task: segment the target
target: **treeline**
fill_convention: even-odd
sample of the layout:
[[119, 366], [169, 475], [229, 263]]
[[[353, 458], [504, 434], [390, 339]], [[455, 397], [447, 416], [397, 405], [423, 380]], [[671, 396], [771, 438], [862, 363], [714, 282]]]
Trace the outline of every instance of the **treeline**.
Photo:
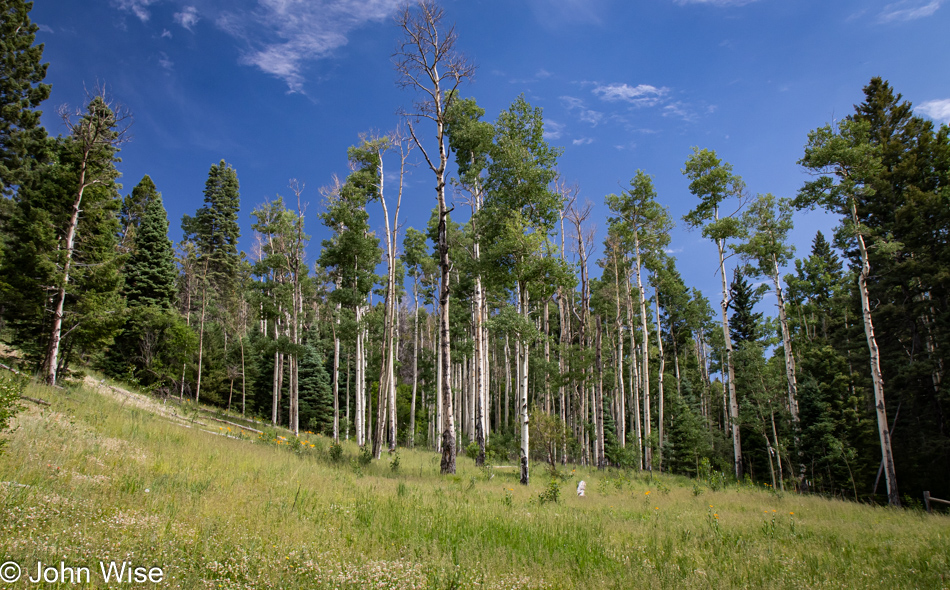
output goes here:
[[[721, 289], [715, 305], [683, 279], [668, 248], [673, 220], [645, 171], [637, 171], [626, 190], [604, 198], [611, 212], [600, 259], [594, 259], [592, 207], [555, 173], [561, 150], [545, 142], [541, 110], [519, 97], [493, 121], [460, 89], [474, 69], [455, 49], [456, 37], [438, 6], [424, 1], [396, 16], [401, 38], [395, 61], [401, 84], [417, 97], [396, 133], [363, 137], [349, 150], [350, 174], [322, 189], [318, 218], [330, 233], [309, 265], [304, 184], [292, 181], [288, 195], [255, 206], [252, 252], [240, 252], [238, 173], [223, 160], [210, 167], [202, 208], [182, 219], [183, 240], [173, 245], [159, 189], [147, 175], [124, 198], [116, 181], [126, 113], [116, 112], [103, 92], [92, 97], [83, 111], [62, 113], [66, 134], [52, 138], [39, 124], [39, 106], [50, 94], [27, 2], [2, 0], [3, 45], [0, 230], [0, 335], [22, 353], [24, 364], [52, 385], [73, 367], [92, 366], [164, 396], [197, 400], [341, 439], [353, 438], [379, 458], [384, 448], [426, 445], [442, 452], [442, 473], [454, 473], [456, 453], [469, 452], [477, 462], [519, 460], [524, 484], [529, 478], [528, 457], [556, 466], [570, 462], [708, 476], [714, 469], [774, 486], [897, 504], [923, 490], [950, 497], [949, 398], [942, 382], [950, 335], [950, 143], [948, 131], [918, 117], [885, 80], [872, 79], [853, 115], [811, 132], [799, 164], [813, 175], [794, 198], [750, 194], [739, 175], [713, 151], [694, 148], [683, 166], [696, 206], [680, 221], [702, 233], [718, 256]], [[436, 179], [436, 205], [428, 222], [399, 231], [406, 166], [421, 159]], [[797, 259], [788, 238], [795, 209], [822, 207], [842, 219], [833, 237], [816, 234], [809, 254]], [[463, 198], [466, 222], [455, 222], [444, 192], [451, 185]], [[380, 203], [386, 235], [371, 232], [367, 205]], [[775, 302], [775, 318], [755, 310], [762, 299]]]

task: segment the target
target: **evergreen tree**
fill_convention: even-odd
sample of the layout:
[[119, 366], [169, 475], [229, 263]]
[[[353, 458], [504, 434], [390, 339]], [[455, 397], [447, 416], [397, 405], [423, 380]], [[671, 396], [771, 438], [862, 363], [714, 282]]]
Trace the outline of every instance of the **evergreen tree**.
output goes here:
[[172, 243], [168, 236], [168, 228], [169, 224], [160, 193], [156, 193], [154, 185], [146, 175], [136, 188], [144, 187], [150, 193], [145, 203], [137, 229], [134, 233], [131, 253], [125, 269], [125, 292], [129, 306], [142, 305], [152, 305], [168, 310], [172, 309], [176, 293], [177, 270]]
[[123, 200], [120, 216], [121, 228], [120, 247], [124, 253], [132, 249], [136, 231], [141, 221], [148, 203], [159, 194], [154, 183], [147, 174], [133, 189], [132, 193], [126, 196]]
[[35, 34], [40, 28], [28, 18], [34, 3], [21, 0], [0, 0], [0, 192], [9, 193], [23, 181], [22, 173], [31, 168], [30, 160], [42, 159], [42, 143], [47, 134], [40, 124], [41, 112], [35, 109], [50, 95], [50, 86], [42, 83], [45, 77], [48, 64], [42, 64], [43, 44], [34, 45]]
[[761, 299], [761, 294], [757, 292], [750, 286], [746, 278], [737, 268], [730, 286], [730, 299], [729, 306], [733, 311], [730, 322], [730, 334], [736, 346], [748, 342], [757, 343], [763, 335], [763, 312], [754, 312], [754, 307]]
[[204, 359], [205, 325], [209, 298], [219, 300], [217, 310], [226, 313], [235, 307], [230, 304], [237, 293], [235, 285], [239, 270], [240, 257], [237, 248], [240, 231], [237, 219], [240, 206], [239, 183], [235, 170], [222, 159], [219, 164], [211, 166], [204, 192], [204, 205], [193, 217], [185, 215], [182, 220], [182, 229], [184, 233], [184, 241], [194, 244], [196, 275], [201, 302], [199, 321], [198, 361], [195, 394], [196, 401], [200, 398]]
[[185, 215], [181, 221], [185, 239], [195, 243], [202, 263], [207, 262], [207, 276], [213, 286], [220, 293], [226, 293], [236, 273], [239, 259], [237, 244], [240, 234], [238, 215], [240, 208], [239, 184], [236, 171], [222, 159], [218, 164], [211, 166], [204, 190], [204, 206], [196, 212], [194, 217]]
[[314, 333], [308, 336], [308, 341], [303, 344], [299, 364], [300, 379], [299, 384], [299, 411], [300, 423], [306, 428], [313, 432], [332, 435], [333, 419], [333, 405], [330, 376], [323, 355], [320, 351], [320, 342], [313, 341]]

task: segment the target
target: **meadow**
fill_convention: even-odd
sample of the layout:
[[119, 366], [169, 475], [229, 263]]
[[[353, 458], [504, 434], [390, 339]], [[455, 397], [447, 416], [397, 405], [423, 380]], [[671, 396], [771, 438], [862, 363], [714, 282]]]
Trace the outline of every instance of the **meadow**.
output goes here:
[[[30, 384], [25, 395], [49, 401], [50, 407], [25, 401], [0, 461], [0, 559], [23, 565], [24, 576], [14, 587], [28, 587], [37, 563], [88, 567], [94, 572], [87, 587], [107, 587], [98, 574], [99, 562], [115, 560], [163, 570], [162, 583], [125, 584], [121, 587], [217, 588], [400, 588], [950, 588], [950, 517], [774, 491], [766, 488], [668, 476], [567, 466], [555, 480], [538, 464], [532, 464], [532, 484], [519, 486], [514, 462], [483, 468], [461, 455], [456, 476], [438, 475], [439, 456], [431, 451], [400, 448], [397, 455], [368, 462], [351, 441], [335, 451], [326, 437], [305, 433], [298, 442], [286, 433], [254, 426], [265, 435], [215, 420], [205, 411], [107, 387], [104, 381], [89, 380], [61, 391]], [[574, 495], [579, 480], [587, 481], [587, 496]]]

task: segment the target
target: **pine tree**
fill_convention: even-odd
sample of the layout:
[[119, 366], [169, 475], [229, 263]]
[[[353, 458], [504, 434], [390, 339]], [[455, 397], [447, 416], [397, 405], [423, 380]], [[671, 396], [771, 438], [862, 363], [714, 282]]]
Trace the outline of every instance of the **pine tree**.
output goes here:
[[[168, 236], [168, 228], [169, 224], [160, 193], [156, 193], [154, 185], [146, 175], [136, 188], [137, 192], [141, 187], [150, 194], [144, 201], [144, 206], [136, 229], [133, 234], [132, 249], [125, 271], [125, 293], [129, 305], [152, 305], [168, 310], [172, 309], [176, 293], [177, 267], [175, 263], [173, 245]], [[126, 227], [136, 227], [132, 224]]]
[[12, 188], [23, 181], [22, 174], [32, 167], [30, 162], [42, 158], [40, 143], [46, 138], [46, 132], [40, 125], [41, 112], [35, 109], [50, 95], [50, 86], [42, 83], [45, 77], [48, 64], [42, 64], [43, 44], [34, 45], [35, 33], [40, 29], [28, 17], [34, 3], [21, 0], [0, 0], [0, 193], [10, 193]]
[[736, 268], [730, 287], [730, 301], [729, 306], [733, 312], [730, 321], [730, 333], [735, 344], [738, 345], [749, 342], [756, 343], [763, 335], [762, 325], [763, 319], [763, 312], [754, 312], [754, 307], [761, 299], [761, 295], [752, 289], [744, 275]]
[[236, 171], [222, 159], [219, 164], [211, 166], [204, 192], [204, 206], [192, 217], [185, 215], [182, 220], [184, 241], [193, 243], [196, 251], [201, 309], [199, 322], [198, 362], [195, 395], [196, 401], [200, 398], [204, 353], [205, 325], [207, 317], [208, 300], [213, 296], [221, 300], [220, 309], [225, 311], [232, 307], [226, 304], [236, 293], [235, 284], [240, 259], [237, 248], [237, 242], [240, 236], [240, 228], [238, 224], [238, 214], [240, 207], [239, 184]]

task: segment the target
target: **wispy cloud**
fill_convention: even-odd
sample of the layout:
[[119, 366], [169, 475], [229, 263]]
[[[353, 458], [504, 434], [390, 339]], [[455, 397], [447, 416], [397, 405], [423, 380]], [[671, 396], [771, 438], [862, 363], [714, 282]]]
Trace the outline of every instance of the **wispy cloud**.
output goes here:
[[743, 6], [754, 2], [758, 0], [674, 0], [675, 3], [679, 5], [701, 4], [720, 7], [735, 6]]
[[509, 80], [509, 83], [516, 84], [529, 84], [538, 82], [550, 78], [553, 74], [542, 68], [528, 78], [516, 78]]
[[132, 13], [143, 22], [147, 22], [150, 18], [151, 15], [148, 9], [149, 6], [158, 2], [160, 0], [112, 0], [113, 5], [121, 9]]
[[187, 30], [192, 31], [194, 26], [196, 25], [199, 19], [197, 8], [193, 6], [185, 6], [182, 11], [174, 14], [173, 17], [176, 23], [177, 23]]
[[544, 127], [543, 138], [549, 140], [555, 140], [560, 138], [564, 129], [564, 124], [559, 123], [552, 119], [544, 119]]
[[583, 100], [579, 98], [570, 96], [560, 96], [560, 100], [565, 107], [570, 112], [577, 111], [579, 120], [590, 124], [594, 126], [598, 125], [602, 120], [604, 116], [602, 112], [597, 111], [587, 108]]
[[[384, 21], [405, 4], [405, 0], [255, 0], [237, 3], [232, 0], [165, 0], [181, 9], [173, 13], [174, 22], [191, 31], [203, 17], [244, 45], [240, 63], [255, 67], [284, 81], [291, 92], [302, 92], [306, 81], [305, 70], [309, 63], [325, 58], [348, 43], [348, 36], [355, 30], [368, 23]], [[134, 15], [143, 22], [148, 22], [151, 17], [150, 7], [164, 0], [109, 0], [114, 7]], [[196, 5], [201, 7], [200, 15]]]
[[585, 137], [572, 140], [572, 144], [576, 146], [584, 145], [588, 145], [594, 142], [594, 138]]
[[925, 102], [916, 106], [915, 110], [938, 122], [945, 124], [950, 124], [950, 99], [940, 99]]
[[305, 79], [303, 71], [307, 63], [329, 56], [333, 51], [347, 44], [349, 33], [367, 23], [382, 21], [389, 17], [403, 4], [404, 0], [258, 0], [258, 7], [249, 14], [224, 12], [216, 23], [228, 33], [247, 42], [250, 48], [241, 58], [241, 63], [255, 67], [284, 81], [291, 92], [302, 92]]
[[158, 62], [161, 67], [167, 71], [172, 71], [175, 63], [171, 61], [166, 53], [160, 51]]
[[673, 116], [678, 117], [686, 121], [690, 121], [695, 120], [696, 116], [694, 112], [685, 104], [681, 102], [674, 102], [663, 107], [663, 116], [666, 117]]
[[172, 38], [172, 34], [169, 30], [165, 29], [164, 28], [160, 36], [162, 38]]
[[882, 23], [909, 21], [930, 16], [934, 14], [940, 7], [944, 0], [931, 0], [924, 2], [920, 0], [900, 0], [900, 1], [886, 5], [878, 16], [878, 21]]
[[625, 83], [621, 84], [600, 85], [594, 88], [592, 92], [603, 100], [610, 102], [623, 101], [639, 106], [652, 106], [656, 104], [668, 93], [669, 89], [665, 87], [658, 88], [654, 86], [645, 84], [640, 84], [636, 86], [631, 86]]
[[46, 33], [54, 34], [55, 32], [50, 26], [38, 23], [37, 24], [37, 25], [40, 31]]

